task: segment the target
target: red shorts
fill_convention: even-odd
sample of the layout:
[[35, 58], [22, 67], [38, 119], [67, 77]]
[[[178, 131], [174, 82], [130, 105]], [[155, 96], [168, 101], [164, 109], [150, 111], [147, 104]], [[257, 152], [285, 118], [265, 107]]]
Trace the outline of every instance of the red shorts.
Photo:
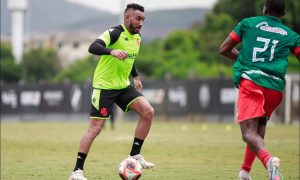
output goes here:
[[253, 81], [245, 79], [241, 79], [239, 87], [239, 93], [237, 105], [238, 112], [237, 115], [237, 120], [239, 123], [246, 120], [254, 118], [263, 117], [270, 117], [275, 109], [281, 102], [283, 96], [282, 92], [266, 88], [265, 88], [254, 83]]

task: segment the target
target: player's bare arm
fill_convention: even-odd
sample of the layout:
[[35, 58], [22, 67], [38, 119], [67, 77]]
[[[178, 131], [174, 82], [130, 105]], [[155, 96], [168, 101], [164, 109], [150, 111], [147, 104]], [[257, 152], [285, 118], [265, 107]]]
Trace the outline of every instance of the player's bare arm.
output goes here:
[[219, 49], [219, 52], [220, 54], [233, 60], [236, 60], [239, 54], [239, 51], [235, 48], [234, 47], [239, 43], [233, 39], [232, 39], [229, 35], [226, 39], [221, 45]]

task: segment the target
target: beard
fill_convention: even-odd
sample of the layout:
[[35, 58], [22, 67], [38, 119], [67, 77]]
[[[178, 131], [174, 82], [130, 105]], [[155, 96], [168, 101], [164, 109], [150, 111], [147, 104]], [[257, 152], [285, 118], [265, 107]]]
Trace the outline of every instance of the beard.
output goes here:
[[138, 34], [141, 28], [141, 26], [136, 27], [132, 24], [130, 22], [129, 26], [129, 30], [131, 34]]

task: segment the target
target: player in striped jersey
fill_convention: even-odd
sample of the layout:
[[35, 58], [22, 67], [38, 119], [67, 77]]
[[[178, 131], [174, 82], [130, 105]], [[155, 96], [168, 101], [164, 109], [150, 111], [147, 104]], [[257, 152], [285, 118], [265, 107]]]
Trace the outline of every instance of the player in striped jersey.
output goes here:
[[[288, 57], [292, 51], [299, 60], [300, 58], [300, 36], [288, 27], [283, 24], [281, 20], [285, 13], [285, 0], [266, 0], [264, 6], [263, 12], [264, 16], [251, 17], [241, 20], [220, 47], [219, 52], [224, 56], [234, 60], [234, 83], [239, 89], [239, 94], [237, 107], [239, 112], [237, 118], [240, 126], [243, 139], [247, 144], [244, 160], [238, 178], [247, 180], [251, 179], [250, 172], [255, 157], [259, 158], [267, 170], [269, 175], [269, 179], [273, 180], [277, 180], [281, 178], [279, 171], [279, 158], [272, 157], [264, 145], [264, 138], [266, 129], [266, 125], [273, 111], [281, 102], [285, 85], [285, 76], [288, 64]], [[234, 48], [238, 43], [242, 43], [240, 51]]]

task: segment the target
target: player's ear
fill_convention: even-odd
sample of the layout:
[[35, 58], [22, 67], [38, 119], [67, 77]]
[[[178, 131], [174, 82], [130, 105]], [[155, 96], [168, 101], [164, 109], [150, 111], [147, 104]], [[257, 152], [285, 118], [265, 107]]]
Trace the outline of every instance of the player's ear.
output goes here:
[[125, 13], [125, 19], [124, 17], [125, 23], [128, 23], [131, 15], [131, 13], [127, 13], [129, 12]]

